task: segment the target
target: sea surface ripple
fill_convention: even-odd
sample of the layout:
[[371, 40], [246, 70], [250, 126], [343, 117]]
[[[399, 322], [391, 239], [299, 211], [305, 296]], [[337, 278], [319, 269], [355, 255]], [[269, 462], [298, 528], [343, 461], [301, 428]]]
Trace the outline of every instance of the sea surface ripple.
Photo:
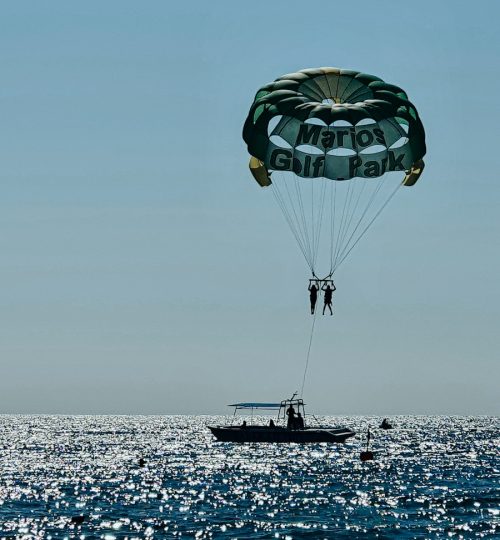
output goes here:
[[376, 460], [362, 463], [359, 458], [367, 426], [377, 427], [381, 417], [323, 417], [322, 423], [350, 427], [361, 434], [342, 445], [315, 444], [311, 445], [232, 444], [216, 442], [205, 425], [224, 422], [224, 417], [194, 416], [28, 416], [4, 415], [0, 417], [0, 538], [18, 539], [85, 538], [119, 539], [160, 538], [320, 539], [325, 538], [500, 538], [499, 445], [499, 419], [491, 417], [430, 417], [398, 416], [390, 419], [398, 428], [388, 432], [374, 428], [372, 446]]

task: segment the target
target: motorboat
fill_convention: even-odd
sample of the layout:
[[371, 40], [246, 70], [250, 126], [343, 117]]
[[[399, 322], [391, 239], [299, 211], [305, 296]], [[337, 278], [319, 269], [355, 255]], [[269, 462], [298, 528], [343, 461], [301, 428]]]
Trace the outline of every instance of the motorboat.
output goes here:
[[[244, 411], [251, 416], [249, 424], [245, 419], [242, 423], [219, 426], [207, 426], [211, 431], [218, 441], [227, 442], [246, 443], [250, 442], [261, 443], [342, 443], [347, 439], [354, 436], [355, 432], [347, 428], [327, 426], [306, 426], [305, 404], [302, 399], [293, 397], [289, 399], [285, 399], [278, 403], [261, 403], [257, 402], [243, 403], [235, 403], [228, 406], [234, 408], [233, 420], [237, 418], [237, 411]], [[277, 421], [271, 419], [267, 425], [253, 424], [253, 416], [255, 411], [277, 411]]]

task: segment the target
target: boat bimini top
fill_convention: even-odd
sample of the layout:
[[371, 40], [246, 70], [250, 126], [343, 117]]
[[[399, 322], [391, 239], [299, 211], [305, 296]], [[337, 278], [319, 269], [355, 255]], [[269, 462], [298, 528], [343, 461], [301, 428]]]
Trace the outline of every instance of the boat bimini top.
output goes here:
[[237, 403], [228, 405], [229, 407], [233, 407], [237, 410], [242, 409], [250, 409], [273, 410], [277, 410], [281, 408], [281, 403], [264, 403], [250, 402], [248, 403]]
[[235, 408], [233, 416], [235, 416], [238, 410], [249, 411], [253, 417], [254, 410], [269, 411], [277, 411], [277, 421], [286, 421], [286, 412], [289, 406], [295, 407], [296, 412], [301, 412], [305, 419], [305, 404], [303, 400], [299, 398], [295, 398], [295, 393], [292, 398], [283, 400], [279, 403], [275, 402], [248, 402], [234, 403], [227, 406]]

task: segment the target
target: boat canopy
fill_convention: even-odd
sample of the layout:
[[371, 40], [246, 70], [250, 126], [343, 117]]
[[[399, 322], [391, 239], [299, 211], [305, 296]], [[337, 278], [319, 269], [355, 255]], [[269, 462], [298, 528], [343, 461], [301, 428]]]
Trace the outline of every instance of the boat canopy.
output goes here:
[[260, 409], [275, 410], [280, 409], [282, 403], [265, 403], [251, 402], [246, 403], [238, 403], [227, 405], [239, 409]]

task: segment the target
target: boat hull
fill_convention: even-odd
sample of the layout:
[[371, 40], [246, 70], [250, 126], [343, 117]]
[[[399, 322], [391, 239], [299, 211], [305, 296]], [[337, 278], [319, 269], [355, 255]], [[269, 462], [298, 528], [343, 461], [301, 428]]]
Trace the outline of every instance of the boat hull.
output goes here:
[[208, 426], [211, 431], [218, 441], [227, 442], [246, 443], [251, 442], [266, 443], [343, 443], [347, 439], [355, 435], [355, 432], [346, 428], [336, 428], [332, 427], [318, 428], [309, 428], [297, 430], [289, 429], [282, 427], [254, 426]]

